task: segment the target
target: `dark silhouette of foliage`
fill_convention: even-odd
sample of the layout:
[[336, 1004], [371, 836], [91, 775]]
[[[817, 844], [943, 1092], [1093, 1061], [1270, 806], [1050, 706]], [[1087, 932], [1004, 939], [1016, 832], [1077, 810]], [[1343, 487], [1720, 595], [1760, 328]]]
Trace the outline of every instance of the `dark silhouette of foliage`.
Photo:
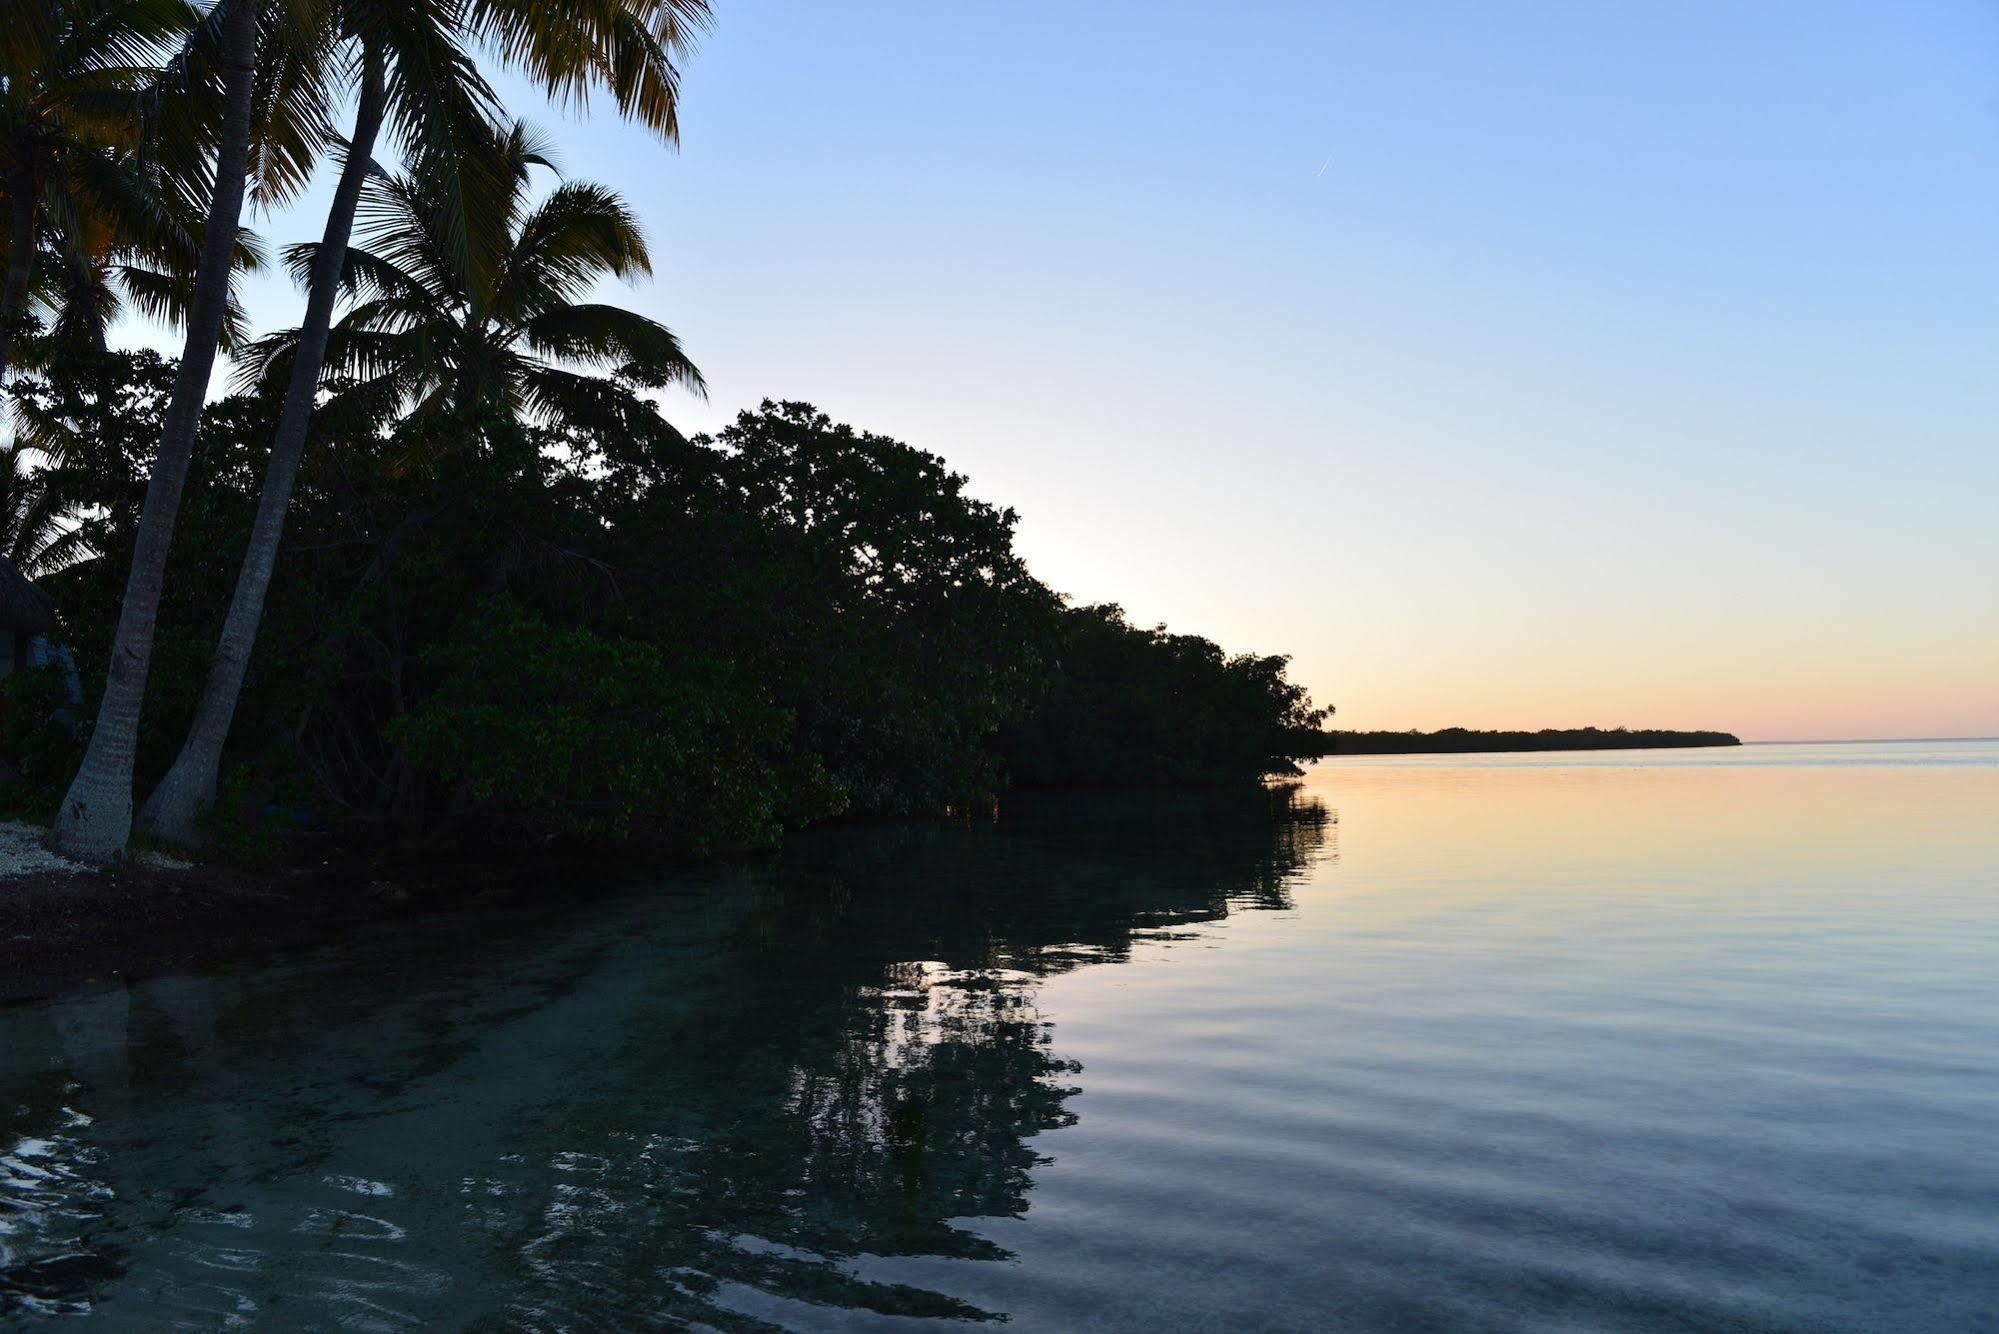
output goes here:
[[0, 801], [13, 808], [44, 809], [53, 806], [81, 761], [82, 743], [74, 723], [67, 672], [61, 664], [51, 663], [15, 670], [0, 680], [0, 755], [6, 758], [5, 772], [0, 772]]
[[[436, 685], [422, 705], [392, 722], [389, 738], [411, 762], [450, 787], [457, 811], [497, 811], [552, 832], [623, 835], [641, 831], [696, 852], [771, 843], [793, 822], [838, 808], [838, 795], [815, 761], [786, 745], [791, 718], [719, 660], [676, 653], [671, 645], [605, 635], [584, 627], [557, 628], [511, 601], [501, 599], [460, 621], [428, 654], [424, 665], [437, 673]], [[803, 772], [787, 774], [785, 757]]]
[[[696, 854], [771, 843], [788, 829], [831, 816], [919, 816], [986, 811], [1009, 786], [1244, 783], [1289, 770], [1321, 719], [1274, 658], [1228, 657], [1202, 639], [1129, 628], [1112, 608], [1071, 609], [1028, 571], [1013, 546], [1015, 513], [977, 500], [937, 455], [834, 422], [806, 404], [767, 402], [711, 438], [688, 439], [663, 420], [633, 382], [612, 377], [555, 419], [522, 419], [500, 403], [470, 416], [418, 467], [393, 417], [324, 411], [300, 477], [228, 758], [216, 832], [226, 846], [251, 846], [240, 825], [267, 815], [287, 827], [302, 809], [349, 837], [494, 842], [637, 837]], [[173, 386], [173, 364], [149, 353], [83, 353], [20, 380], [21, 418], [52, 452], [35, 482], [75, 515], [79, 561], [49, 578], [89, 694], [101, 688], [152, 447]], [[212, 553], [238, 549], [255, 511], [279, 399], [271, 388], [220, 399], [204, 412], [168, 574], [137, 766], [141, 786], [163, 772], [199, 701], [232, 573]]]
[[1538, 731], [1479, 731], [1452, 727], [1431, 732], [1412, 731], [1332, 732], [1326, 754], [1410, 754], [1679, 748], [1741, 745], [1739, 737], [1720, 731], [1633, 730], [1588, 728], [1575, 729], [1545, 729]]
[[997, 791], [1003, 779], [992, 738], [1003, 721], [1018, 715], [1039, 688], [1059, 600], [1032, 576], [1012, 547], [1016, 514], [969, 498], [965, 480], [935, 455], [830, 421], [805, 403], [766, 403], [719, 433], [721, 495], [714, 516], [750, 549], [730, 557], [757, 580], [748, 594], [770, 651], [767, 679], [779, 699], [795, 712], [802, 737], [825, 761], [858, 812], [907, 814], [976, 806]]
[[1060, 616], [1051, 643], [1053, 664], [1046, 689], [1028, 715], [1006, 731], [1003, 748], [1014, 783], [1024, 787], [1166, 787], [1245, 781], [1300, 773], [1296, 761], [1323, 755], [1329, 746], [1321, 728], [1333, 710], [1313, 707], [1304, 688], [1286, 679], [1287, 658], [1228, 654], [1205, 638], [1131, 626], [1115, 604], [1068, 609]]

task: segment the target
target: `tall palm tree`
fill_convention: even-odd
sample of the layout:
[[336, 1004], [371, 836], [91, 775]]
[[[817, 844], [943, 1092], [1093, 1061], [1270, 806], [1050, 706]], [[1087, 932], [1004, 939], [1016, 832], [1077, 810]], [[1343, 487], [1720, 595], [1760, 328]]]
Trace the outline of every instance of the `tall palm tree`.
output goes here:
[[161, 63], [194, 28], [199, 15], [186, 0], [13, 0], [0, 41], [0, 200], [7, 221], [0, 242], [6, 278], [0, 284], [0, 377], [5, 375], [35, 292], [38, 260], [50, 249], [49, 235], [93, 230], [102, 244], [191, 260], [194, 246], [188, 227], [135, 152], [143, 121], [143, 95]]
[[[443, 24], [449, 12], [382, 10], [357, 7], [351, 23], [365, 50], [355, 129], [322, 243], [294, 265], [307, 273], [308, 300], [304, 326], [285, 344], [290, 365], [285, 402], [250, 541], [196, 718], [175, 762], [141, 811], [142, 826], [150, 833], [184, 843], [196, 840], [198, 817], [214, 803], [223, 751], [255, 642], [325, 361], [331, 319], [362, 187], [362, 170], [391, 91], [383, 86], [383, 66], [392, 56], [401, 83], [406, 132], [418, 159], [447, 169], [426, 174], [425, 202], [436, 261], [459, 274], [465, 290], [492, 284], [481, 266], [505, 247], [473, 244], [478, 219], [468, 207], [467, 182], [448, 173], [461, 159], [455, 117], [422, 116], [411, 94], [433, 87], [423, 76], [433, 67], [411, 59], [408, 52], [458, 54]], [[674, 61], [708, 20], [707, 0], [581, 0], [558, 13], [536, 0], [470, 0], [459, 14], [468, 33], [485, 41], [555, 95], [583, 100], [595, 83], [608, 86], [621, 111], [651, 128], [669, 143], [677, 141], [678, 74]], [[507, 146], [519, 151], [524, 138], [515, 132]], [[518, 195], [509, 180], [505, 200]]]
[[60, 806], [49, 838], [54, 849], [82, 860], [106, 861], [122, 853], [130, 833], [133, 761], [167, 553], [228, 302], [231, 274], [250, 162], [259, 35], [265, 0], [218, 0], [194, 35], [212, 40], [213, 69], [220, 92], [220, 113], [216, 120], [208, 208], [178, 375], [151, 473], [109, 661], [105, 689], [84, 759]]
[[493, 95], [459, 41], [460, 6], [453, 0], [345, 0], [333, 10], [355, 90], [356, 110], [318, 255], [307, 277], [305, 324], [286, 392], [246, 557], [203, 697], [216, 700], [201, 711], [179, 758], [141, 811], [142, 828], [177, 841], [193, 842], [197, 817], [213, 802], [221, 739], [209, 760], [208, 733], [218, 731], [226, 737], [261, 612], [316, 400], [327, 333], [362, 185], [373, 166], [371, 154], [386, 121], [396, 125], [404, 153], [450, 202], [453, 215], [465, 219], [478, 207], [466, 194], [481, 185], [480, 163], [490, 158]]

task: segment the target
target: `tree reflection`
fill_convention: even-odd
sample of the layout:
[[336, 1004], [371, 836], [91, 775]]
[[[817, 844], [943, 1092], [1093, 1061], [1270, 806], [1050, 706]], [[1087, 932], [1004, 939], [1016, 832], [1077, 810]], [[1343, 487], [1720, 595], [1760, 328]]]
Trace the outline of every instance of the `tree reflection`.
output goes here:
[[[90, 1052], [65, 1048], [64, 1006], [0, 1014], [0, 1037], [45, 1053], [1, 1068], [0, 1136], [50, 1142], [57, 1115], [94, 1115], [55, 1150], [100, 1193], [62, 1236], [68, 1253], [91, 1258], [68, 1280], [18, 1225], [0, 1258], [0, 1301], [84, 1304], [106, 1315], [210, 1317], [222, 1310], [299, 1325], [431, 1322], [535, 1328], [700, 1324], [726, 1330], [775, 1328], [811, 1317], [802, 1303], [905, 1316], [994, 1319], [949, 1293], [870, 1280], [865, 1256], [1005, 1257], [965, 1221], [1029, 1212], [1039, 1133], [1067, 1124], [1078, 1075], [1036, 1007], [1038, 980], [1243, 911], [1285, 907], [1295, 875], [1327, 850], [1333, 826], [1324, 808], [1284, 790], [1263, 796], [1024, 806], [987, 825], [831, 829], [794, 844], [780, 863], [743, 878], [529, 927], [516, 920], [483, 935], [458, 922], [421, 939], [135, 991], [130, 1006], [89, 1009]], [[113, 1008], [124, 1045], [102, 1041]]]
[[[1333, 825], [1324, 807], [1285, 788], [1267, 794], [1037, 805], [987, 827], [846, 829], [796, 844], [736, 931], [718, 1001], [689, 1008], [647, 1007], [648, 1023], [630, 1035], [619, 1065], [639, 1077], [617, 1101], [645, 1107], [659, 1129], [607, 1166], [600, 1181], [632, 1182], [670, 1163], [668, 1202], [654, 1190], [624, 1191], [607, 1207], [564, 1218], [564, 1244], [577, 1258], [676, 1253], [675, 1284], [661, 1313], [732, 1329], [765, 1326], [716, 1301], [738, 1283], [787, 1300], [837, 1304], [886, 1314], [993, 1318], [943, 1294], [856, 1280], [837, 1262], [859, 1255], [1005, 1259], [1007, 1252], [954, 1220], [1026, 1214], [1039, 1133], [1068, 1124], [1078, 1066], [1061, 1058], [1035, 1005], [1037, 978], [1087, 964], [1128, 959], [1135, 940], [1226, 917], [1232, 911], [1289, 907], [1288, 884], [1325, 846]], [[581, 1314], [554, 1292], [536, 1312], [550, 1325]], [[565, 1266], [546, 1272], [568, 1299], [578, 1295]], [[613, 1303], [632, 1288], [612, 1284]]]

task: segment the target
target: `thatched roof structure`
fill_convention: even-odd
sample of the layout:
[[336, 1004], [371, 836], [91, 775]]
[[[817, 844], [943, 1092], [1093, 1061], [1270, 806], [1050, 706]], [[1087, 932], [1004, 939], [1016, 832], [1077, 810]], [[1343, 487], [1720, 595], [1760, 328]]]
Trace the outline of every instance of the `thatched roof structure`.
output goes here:
[[58, 628], [52, 599], [10, 560], [0, 556], [0, 632], [22, 632], [30, 634], [53, 635]]

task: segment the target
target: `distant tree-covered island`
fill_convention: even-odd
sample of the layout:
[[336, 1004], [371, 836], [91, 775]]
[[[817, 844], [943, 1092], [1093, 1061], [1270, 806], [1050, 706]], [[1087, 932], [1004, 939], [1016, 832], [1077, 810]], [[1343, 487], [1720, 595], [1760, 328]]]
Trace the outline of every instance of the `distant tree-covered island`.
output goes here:
[[1545, 729], [1534, 731], [1476, 730], [1454, 727], [1432, 731], [1336, 731], [1328, 733], [1326, 755], [1355, 755], [1653, 749], [1739, 746], [1739, 737], [1723, 731], [1613, 728]]

